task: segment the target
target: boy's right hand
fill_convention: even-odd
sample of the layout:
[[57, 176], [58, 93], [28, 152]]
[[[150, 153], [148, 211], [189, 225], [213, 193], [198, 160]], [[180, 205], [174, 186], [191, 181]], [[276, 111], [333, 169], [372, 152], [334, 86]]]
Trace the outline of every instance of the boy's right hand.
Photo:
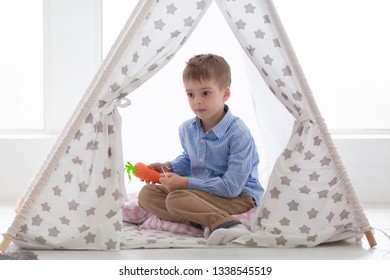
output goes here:
[[159, 172], [162, 173], [165, 171], [166, 172], [172, 172], [172, 168], [170, 164], [167, 162], [165, 163], [153, 163], [148, 165], [149, 167], [154, 169]]

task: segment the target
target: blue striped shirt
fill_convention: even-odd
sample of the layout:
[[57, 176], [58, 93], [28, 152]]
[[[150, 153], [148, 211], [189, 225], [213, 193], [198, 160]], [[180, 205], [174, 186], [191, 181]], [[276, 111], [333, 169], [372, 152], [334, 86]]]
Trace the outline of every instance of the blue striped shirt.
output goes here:
[[258, 206], [264, 191], [258, 179], [258, 170], [259, 158], [253, 138], [248, 128], [242, 120], [232, 114], [228, 107], [225, 106], [226, 113], [223, 119], [213, 128], [205, 133], [201, 126], [200, 120], [196, 117], [185, 122], [179, 127], [179, 132], [181, 144], [183, 148], [182, 154], [172, 161], [170, 161], [174, 172], [180, 175], [189, 177], [188, 186], [189, 189], [196, 189], [216, 195], [229, 198], [238, 196], [242, 192], [246, 193], [252, 196]]

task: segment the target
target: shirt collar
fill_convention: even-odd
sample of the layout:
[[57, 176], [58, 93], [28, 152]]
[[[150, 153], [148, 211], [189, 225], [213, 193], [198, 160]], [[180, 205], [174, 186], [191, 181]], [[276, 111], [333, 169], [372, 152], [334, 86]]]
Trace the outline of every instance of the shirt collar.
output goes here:
[[[224, 109], [226, 113], [222, 120], [207, 133], [212, 132], [216, 135], [217, 138], [222, 138], [223, 136], [226, 132], [233, 121], [234, 120], [234, 116], [231, 111], [227, 105], [225, 105]], [[200, 119], [197, 117], [196, 116], [193, 123], [200, 129], [201, 129], [201, 126]]]

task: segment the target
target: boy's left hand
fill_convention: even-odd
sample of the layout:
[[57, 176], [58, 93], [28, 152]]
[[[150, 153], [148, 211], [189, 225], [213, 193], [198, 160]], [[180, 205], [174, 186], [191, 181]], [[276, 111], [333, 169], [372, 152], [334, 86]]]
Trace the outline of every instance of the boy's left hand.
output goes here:
[[187, 189], [188, 187], [188, 179], [187, 177], [183, 177], [171, 172], [164, 172], [166, 173], [161, 173], [160, 178], [160, 182], [163, 187], [169, 192], [170, 192], [181, 189]]

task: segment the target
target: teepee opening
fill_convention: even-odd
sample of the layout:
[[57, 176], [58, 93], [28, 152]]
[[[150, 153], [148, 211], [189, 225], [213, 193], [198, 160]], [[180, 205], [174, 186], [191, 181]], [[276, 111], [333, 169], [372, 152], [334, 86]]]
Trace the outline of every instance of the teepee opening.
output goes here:
[[[132, 104], [127, 108], [119, 109], [122, 117], [122, 132], [124, 161], [143, 161], [147, 163], [171, 160], [181, 152], [181, 148], [178, 136], [178, 127], [184, 120], [194, 117], [189, 107], [182, 80], [182, 73], [186, 61], [194, 55], [202, 53], [213, 53], [223, 56], [231, 66], [232, 75], [231, 96], [227, 103], [233, 113], [243, 119], [251, 130], [257, 144], [260, 157], [260, 173], [262, 186], [266, 186], [273, 164], [286, 144], [290, 136], [293, 124], [293, 119], [291, 115], [273, 95], [269, 93], [268, 88], [234, 36], [218, 8], [216, 3], [212, 3], [200, 22], [187, 41], [167, 65], [128, 96]], [[254, 93], [261, 95], [261, 101], [257, 106], [257, 110], [263, 114], [257, 118], [252, 97]], [[139, 188], [143, 184], [137, 181], [133, 181], [128, 187], [129, 192]]]

